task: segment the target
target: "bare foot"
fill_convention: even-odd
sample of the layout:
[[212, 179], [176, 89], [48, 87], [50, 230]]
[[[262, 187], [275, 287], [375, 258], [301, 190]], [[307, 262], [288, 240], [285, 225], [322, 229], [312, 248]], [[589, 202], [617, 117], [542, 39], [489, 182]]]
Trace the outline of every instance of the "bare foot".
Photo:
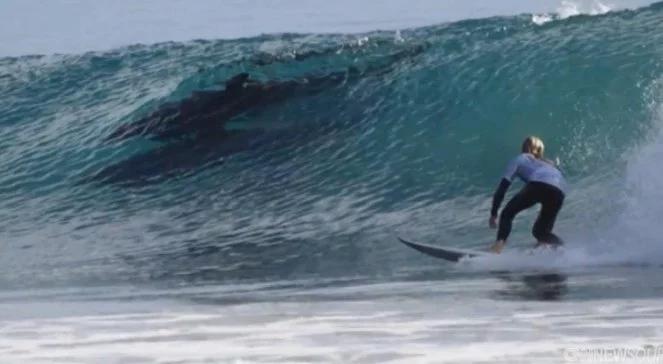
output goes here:
[[490, 251], [494, 252], [492, 253], [500, 254], [503, 249], [505, 245], [505, 241], [501, 240], [497, 240], [490, 248]]

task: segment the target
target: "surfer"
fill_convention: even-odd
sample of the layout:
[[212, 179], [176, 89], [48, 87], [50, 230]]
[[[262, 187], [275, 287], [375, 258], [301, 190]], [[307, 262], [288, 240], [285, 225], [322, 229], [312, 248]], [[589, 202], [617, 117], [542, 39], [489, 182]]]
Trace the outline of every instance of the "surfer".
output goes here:
[[538, 203], [542, 205], [539, 215], [532, 229], [532, 233], [538, 242], [537, 246], [544, 244], [552, 246], [558, 246], [563, 244], [562, 240], [552, 232], [556, 218], [563, 204], [565, 181], [561, 172], [557, 167], [555, 163], [544, 158], [544, 143], [538, 137], [530, 136], [524, 140], [520, 154], [509, 163], [498, 187], [494, 194], [489, 224], [490, 228], [497, 228], [498, 211], [505, 195], [514, 177], [517, 177], [527, 184], [509, 201], [499, 216], [499, 226], [496, 240], [490, 250], [496, 253], [501, 252], [511, 231], [513, 218], [520, 212], [533, 206]]

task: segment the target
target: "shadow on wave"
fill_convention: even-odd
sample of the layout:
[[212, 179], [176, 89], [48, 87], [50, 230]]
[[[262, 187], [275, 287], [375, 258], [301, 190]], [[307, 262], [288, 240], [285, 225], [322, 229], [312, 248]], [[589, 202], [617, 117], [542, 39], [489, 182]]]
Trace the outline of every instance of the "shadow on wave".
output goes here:
[[106, 142], [116, 142], [138, 137], [159, 142], [164, 144], [149, 151], [128, 158], [105, 168], [91, 177], [91, 180], [129, 186], [137, 186], [159, 182], [172, 177], [185, 175], [223, 163], [224, 157], [254, 148], [265, 143], [283, 137], [282, 132], [259, 130], [235, 131], [227, 129], [227, 123], [248, 113], [260, 113], [275, 105], [294, 99], [300, 99], [354, 83], [368, 77], [379, 77], [392, 72], [400, 61], [411, 60], [428, 49], [426, 45], [415, 45], [388, 55], [361, 69], [352, 65], [343, 71], [320, 74], [311, 74], [288, 80], [277, 80], [261, 81], [254, 79], [246, 72], [238, 74], [227, 80], [222, 90], [194, 91], [189, 97], [177, 102], [164, 104], [146, 117], [119, 127], [106, 138]]

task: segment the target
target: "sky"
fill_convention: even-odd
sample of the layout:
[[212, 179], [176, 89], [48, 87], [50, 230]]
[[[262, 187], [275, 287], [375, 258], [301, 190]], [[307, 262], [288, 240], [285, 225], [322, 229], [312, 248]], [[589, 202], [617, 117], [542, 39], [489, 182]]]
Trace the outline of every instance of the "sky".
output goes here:
[[549, 13], [575, 7], [582, 12], [588, 12], [599, 5], [613, 9], [642, 6], [654, 2], [650, 0], [63, 0], [62, 0], [0, 0], [0, 57], [33, 54], [74, 53], [110, 49], [137, 43], [148, 44], [166, 41], [184, 41], [194, 39], [210, 39], [247, 37], [267, 33], [292, 32], [308, 33], [315, 32], [357, 32], [400, 29], [441, 23], [463, 19], [524, 13]]

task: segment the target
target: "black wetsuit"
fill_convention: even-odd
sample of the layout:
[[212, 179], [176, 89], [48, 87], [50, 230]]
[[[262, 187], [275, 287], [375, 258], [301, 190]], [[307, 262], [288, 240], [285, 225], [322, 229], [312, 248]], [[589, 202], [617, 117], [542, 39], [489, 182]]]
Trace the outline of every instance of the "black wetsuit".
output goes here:
[[500, 215], [497, 240], [506, 241], [511, 231], [513, 220], [518, 213], [539, 203], [542, 205], [539, 215], [532, 229], [532, 233], [538, 242], [561, 245], [564, 241], [552, 232], [557, 216], [562, 207], [565, 195], [563, 189], [565, 182], [559, 170], [547, 162], [536, 158], [530, 154], [523, 153], [516, 158], [509, 164], [506, 173], [494, 195], [491, 212], [491, 216], [497, 216], [499, 208], [513, 177], [517, 176], [527, 183], [507, 204]]
[[[556, 187], [540, 182], [529, 182], [510, 200], [502, 211], [499, 221], [499, 227], [497, 237], [498, 240], [506, 240], [511, 231], [513, 220], [518, 213], [533, 206], [538, 203], [542, 205], [539, 215], [532, 229], [533, 236], [540, 242], [544, 242], [550, 244], [563, 244], [562, 240], [552, 232], [557, 216], [563, 204], [564, 198], [564, 193]], [[501, 194], [503, 196], [506, 189], [510, 183], [504, 179], [495, 195]], [[494, 217], [496, 215], [501, 198], [494, 198], [493, 203]], [[501, 187], [505, 181], [507, 187]], [[500, 192], [503, 188], [504, 192]]]

